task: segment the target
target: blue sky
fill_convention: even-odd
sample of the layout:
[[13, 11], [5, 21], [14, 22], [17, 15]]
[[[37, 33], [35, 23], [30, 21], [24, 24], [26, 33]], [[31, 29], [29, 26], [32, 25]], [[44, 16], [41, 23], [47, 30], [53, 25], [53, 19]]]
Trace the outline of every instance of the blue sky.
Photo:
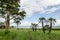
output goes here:
[[[44, 17], [48, 19], [48, 18], [53, 17], [51, 18], [55, 18], [55, 19], [60, 21], [60, 12], [59, 10], [57, 11], [56, 11], [52, 13], [47, 14], [43, 13], [45, 14], [40, 14], [39, 12], [35, 12], [31, 17], [25, 17], [24, 21], [27, 21], [29, 25], [29, 22], [32, 23], [38, 22], [38, 20], [40, 17]], [[60, 22], [57, 24], [58, 26]]]
[[49, 18], [52, 17], [56, 19], [59, 19], [60, 21], [60, 11], [55, 11], [55, 12], [48, 14], [44, 14], [46, 13], [42, 14], [38, 13], [40, 12], [36, 12], [30, 17], [25, 17], [25, 20], [28, 20], [33, 21], [33, 18], [35, 22], [37, 20], [41, 17]]
[[38, 23], [38, 19], [41, 17], [43, 17], [47, 18], [47, 19], [51, 17], [55, 18], [57, 22], [56, 23], [57, 27], [60, 23], [60, 0], [21, 0], [20, 6], [21, 4], [20, 10], [25, 10], [27, 14], [26, 15], [25, 19], [23, 21], [22, 19], [22, 24], [19, 26], [30, 26], [32, 22], [33, 23]]

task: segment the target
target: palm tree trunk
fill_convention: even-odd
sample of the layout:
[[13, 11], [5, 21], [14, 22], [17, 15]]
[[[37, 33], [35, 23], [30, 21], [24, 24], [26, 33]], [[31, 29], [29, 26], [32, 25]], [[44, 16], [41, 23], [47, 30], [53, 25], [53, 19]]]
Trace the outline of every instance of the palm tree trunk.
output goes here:
[[45, 34], [44, 24], [42, 20], [42, 23], [43, 31]]
[[35, 32], [36, 30], [36, 25], [35, 27]]
[[35, 31], [34, 24], [32, 29], [34, 30], [32, 31]]
[[34, 27], [33, 30], [34, 32]]
[[50, 22], [50, 27], [49, 34], [51, 32], [52, 28], [52, 22]]
[[6, 32], [10, 31], [9, 30], [10, 24], [10, 17], [8, 12], [6, 19]]

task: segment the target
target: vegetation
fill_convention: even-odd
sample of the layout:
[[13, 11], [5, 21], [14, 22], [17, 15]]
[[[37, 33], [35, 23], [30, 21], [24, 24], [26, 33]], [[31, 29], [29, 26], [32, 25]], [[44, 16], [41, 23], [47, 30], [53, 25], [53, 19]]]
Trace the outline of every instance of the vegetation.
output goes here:
[[20, 17], [18, 17], [14, 19], [14, 21], [17, 25], [17, 29], [18, 29], [18, 25], [21, 24], [20, 19], [21, 21]]
[[46, 19], [44, 17], [40, 17], [42, 18], [39, 18], [39, 24], [41, 21], [42, 25], [42, 28], [44, 33], [45, 33], [44, 24], [44, 23]]
[[51, 32], [52, 26], [54, 23], [55, 25], [56, 19], [52, 18], [47, 19], [50, 21], [50, 27], [49, 34]]
[[40, 30], [38, 30], [35, 32], [34, 32], [30, 29], [18, 29], [20, 30], [15, 29], [11, 29], [9, 33], [7, 34], [3, 33], [5, 32], [4, 29], [0, 29], [0, 40], [60, 40], [60, 30], [56, 31], [57, 30], [51, 30], [53, 31], [49, 34], [47, 34], [47, 30], [45, 34]]
[[24, 18], [26, 13], [24, 12], [26, 11], [19, 11], [20, 9], [19, 10], [20, 4], [19, 5], [20, 1], [21, 0], [0, 0], [0, 16], [4, 18], [5, 20], [6, 27], [6, 31], [9, 31], [10, 24], [10, 20], [12, 20], [13, 19], [14, 21], [14, 17], [15, 19], [18, 15], [22, 21], [23, 17]]
[[[18, 29], [19, 24], [21, 24], [22, 19], [24, 19], [24, 17], [26, 16], [26, 12], [24, 10], [23, 11], [20, 11], [19, 7], [20, 8], [20, 0], [0, 0], [0, 17], [1, 17], [5, 19], [5, 21], [4, 22], [0, 22], [0, 28], [5, 28], [5, 29], [0, 29], [0, 40], [60, 40], [60, 29], [58, 29], [58, 31], [56, 31], [57, 29], [56, 30], [54, 29], [54, 30], [52, 30], [52, 26], [53, 26], [53, 24], [55, 24], [56, 21], [56, 19], [53, 18], [50, 18], [48, 19], [48, 22], [51, 23], [49, 25], [46, 24], [46, 25], [43, 24], [45, 23], [46, 20], [46, 18], [43, 17], [39, 18], [39, 23], [41, 22], [42, 25], [43, 32], [42, 32], [42, 30], [39, 30], [37, 28], [38, 27], [38, 24], [34, 23], [31, 24], [32, 30], [31, 29], [19, 29], [19, 30], [16, 30], [16, 28], [13, 26], [10, 28], [10, 20], [14, 20], [14, 22], [12, 22], [17, 24], [17, 29]], [[49, 29], [49, 31], [46, 30], [46, 29]], [[48, 31], [50, 34], [48, 34]], [[51, 32], [51, 30], [53, 31]], [[34, 30], [32, 31], [32, 30]], [[36, 31], [34, 32], [34, 31]], [[43, 33], [43, 32], [45, 32]], [[10, 29], [10, 30], [9, 29]], [[46, 31], [45, 31], [46, 30]]]
[[0, 22], [0, 29], [5, 28], [5, 23], [4, 22]]
[[[39, 19], [39, 24], [41, 21], [42, 25], [43, 31], [45, 34], [45, 30], [48, 29], [49, 29], [49, 33], [50, 33], [52, 29], [52, 25], [55, 24], [56, 20], [57, 19], [51, 18], [50, 17], [47, 21], [44, 17], [40, 18]], [[46, 22], [46, 25], [44, 27], [44, 22]], [[49, 21], [50, 24], [48, 24]]]
[[35, 31], [37, 30], [38, 24], [34, 23], [31, 23], [32, 30]]

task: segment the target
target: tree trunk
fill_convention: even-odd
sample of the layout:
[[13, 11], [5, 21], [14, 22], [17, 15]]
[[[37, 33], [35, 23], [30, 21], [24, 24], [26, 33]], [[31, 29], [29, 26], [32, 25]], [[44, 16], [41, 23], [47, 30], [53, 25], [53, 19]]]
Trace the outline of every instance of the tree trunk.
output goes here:
[[34, 25], [32, 25], [32, 29], [34, 32]]
[[9, 30], [10, 24], [10, 18], [9, 13], [7, 13], [6, 20], [6, 32], [10, 31]]
[[52, 28], [52, 22], [50, 22], [50, 26], [49, 33], [51, 32]]
[[17, 29], [20, 29], [18, 27], [18, 23], [17, 25]]
[[42, 20], [42, 23], [43, 31], [45, 34], [44, 24]]
[[31, 29], [34, 31], [34, 28]]
[[35, 32], [37, 29], [38, 28], [35, 28]]

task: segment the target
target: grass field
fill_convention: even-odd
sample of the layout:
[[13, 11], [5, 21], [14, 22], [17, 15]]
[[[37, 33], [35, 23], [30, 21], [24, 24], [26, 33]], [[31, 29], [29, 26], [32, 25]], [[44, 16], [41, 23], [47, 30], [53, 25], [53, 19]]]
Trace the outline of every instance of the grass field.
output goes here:
[[20, 30], [14, 29], [10, 29], [10, 32], [7, 34], [3, 33], [5, 32], [4, 29], [0, 29], [0, 40], [60, 40], [60, 30], [51, 30], [53, 31], [49, 34], [48, 35], [47, 30], [45, 34], [41, 31], [43, 30], [38, 30], [35, 32], [31, 31], [33, 30], [27, 29], [18, 29]]

